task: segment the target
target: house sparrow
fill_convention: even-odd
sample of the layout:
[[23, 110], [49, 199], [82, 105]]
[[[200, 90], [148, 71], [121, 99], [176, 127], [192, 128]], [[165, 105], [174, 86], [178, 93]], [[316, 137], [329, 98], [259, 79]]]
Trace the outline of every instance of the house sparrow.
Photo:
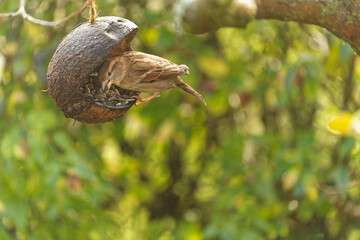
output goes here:
[[102, 88], [106, 91], [110, 88], [112, 84], [124, 89], [140, 92], [153, 93], [155, 94], [143, 100], [140, 96], [137, 97], [138, 101], [137, 106], [154, 98], [160, 95], [160, 92], [170, 88], [178, 87], [198, 98], [202, 103], [206, 105], [206, 103], [202, 96], [190, 86], [184, 82], [182, 80], [178, 75], [189, 75], [189, 68], [185, 65], [177, 65], [163, 58], [154, 55], [133, 51], [128, 51], [121, 55], [107, 60], [105, 61], [98, 72], [99, 78], [102, 84]]

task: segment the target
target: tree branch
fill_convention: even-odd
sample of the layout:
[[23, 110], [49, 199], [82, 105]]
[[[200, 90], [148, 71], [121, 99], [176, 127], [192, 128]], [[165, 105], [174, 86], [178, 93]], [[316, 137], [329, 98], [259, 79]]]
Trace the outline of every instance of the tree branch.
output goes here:
[[185, 2], [182, 19], [187, 24], [187, 28], [190, 32], [197, 33], [202, 33], [218, 29], [218, 28], [227, 26], [234, 27], [244, 27], [249, 22], [254, 19], [276, 19], [284, 21], [294, 21], [304, 23], [314, 24], [325, 28], [340, 38], [349, 43], [359, 56], [360, 54], [360, 5], [358, 0], [337, 0], [333, 1], [323, 0], [226, 0], [222, 1], [214, 0], [183, 0], [180, 2]]
[[82, 4], [82, 6], [74, 12], [70, 14], [70, 15], [63, 19], [55, 21], [47, 21], [35, 18], [28, 14], [25, 9], [26, 0], [20, 0], [20, 5], [19, 9], [15, 12], [7, 13], [0, 13], [0, 18], [10, 18], [18, 16], [21, 16], [23, 19], [38, 25], [45, 26], [54, 27], [62, 24], [68, 21], [74, 17], [80, 14], [91, 2], [91, 0], [88, 0]]

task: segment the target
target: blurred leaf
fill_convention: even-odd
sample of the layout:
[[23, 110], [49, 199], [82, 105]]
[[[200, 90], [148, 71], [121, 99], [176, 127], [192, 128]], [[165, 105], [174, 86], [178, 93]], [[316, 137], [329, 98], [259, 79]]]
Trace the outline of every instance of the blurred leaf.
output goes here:
[[334, 171], [334, 175], [335, 181], [336, 186], [340, 189], [341, 193], [345, 193], [347, 188], [347, 184], [349, 183], [349, 178], [348, 171], [342, 166], [337, 166]]
[[296, 71], [295, 67], [290, 67], [287, 72], [285, 79], [285, 88], [289, 95], [290, 94], [292, 93], [290, 92], [294, 92], [293, 91], [294, 84], [293, 83]]
[[217, 78], [221, 78], [226, 77], [229, 73], [229, 69], [225, 61], [219, 58], [209, 57], [199, 57], [197, 61], [199, 65], [200, 69], [210, 76], [213, 77]]
[[54, 133], [53, 137], [55, 142], [60, 149], [64, 152], [66, 152], [70, 150], [71, 148], [71, 141], [68, 135], [63, 131], [58, 131]]
[[143, 38], [145, 43], [149, 45], [155, 45], [157, 40], [159, 36], [159, 31], [157, 29], [151, 28], [147, 28], [149, 29], [144, 29], [146, 30], [142, 32], [141, 35]]
[[294, 168], [288, 170], [283, 174], [282, 179], [282, 184], [285, 191], [287, 191], [293, 188], [297, 182], [298, 181], [300, 169]]
[[17, 228], [21, 231], [25, 231], [26, 223], [27, 222], [26, 215], [26, 208], [23, 201], [20, 199], [12, 198], [4, 201], [4, 202], [6, 206], [5, 210], [9, 217], [14, 221], [16, 228]]
[[297, 214], [300, 220], [304, 222], [307, 222], [311, 220], [313, 216], [313, 210], [310, 203], [308, 201], [304, 200], [300, 202], [299, 207], [297, 211]]
[[350, 233], [349, 234], [348, 240], [356, 240], [360, 238], [360, 230], [358, 229], [351, 229]]
[[0, 230], [0, 239], [5, 240], [11, 240], [14, 238], [11, 237], [1, 229]]
[[343, 140], [340, 145], [339, 153], [338, 153], [340, 158], [342, 158], [349, 154], [351, 151], [355, 146], [356, 142], [354, 137], [345, 137], [347, 138], [343, 138]]
[[326, 216], [329, 211], [331, 211], [332, 207], [331, 202], [330, 204], [329, 200], [324, 197], [321, 197], [319, 200], [317, 209], [315, 210], [322, 216]]
[[179, 227], [178, 230], [177, 239], [192, 240], [201, 240], [203, 239], [202, 234], [200, 230], [200, 225], [196, 224], [191, 224], [187, 222], [183, 221]]
[[347, 60], [351, 59], [349, 58], [354, 56], [354, 53], [352, 49], [349, 44], [343, 43], [342, 42], [339, 46], [339, 54], [340, 60], [345, 61], [349, 61]]
[[242, 239], [257, 240], [261, 239], [261, 236], [257, 233], [255, 231], [247, 230], [243, 230], [241, 236]]

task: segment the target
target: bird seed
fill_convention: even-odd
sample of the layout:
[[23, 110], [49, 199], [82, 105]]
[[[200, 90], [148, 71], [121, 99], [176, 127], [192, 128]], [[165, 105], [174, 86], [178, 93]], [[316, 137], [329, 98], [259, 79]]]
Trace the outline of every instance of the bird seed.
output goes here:
[[139, 92], [132, 91], [130, 90], [122, 89], [113, 84], [108, 91], [105, 92], [102, 88], [99, 80], [98, 79], [97, 75], [90, 75], [90, 76], [84, 85], [80, 88], [81, 94], [91, 101], [98, 105], [110, 108], [122, 108], [129, 107], [135, 102]]

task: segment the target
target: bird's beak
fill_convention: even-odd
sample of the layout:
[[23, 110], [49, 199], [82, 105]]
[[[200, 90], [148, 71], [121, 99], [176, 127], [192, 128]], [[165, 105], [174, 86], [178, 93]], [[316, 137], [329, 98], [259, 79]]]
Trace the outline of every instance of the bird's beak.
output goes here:
[[110, 88], [112, 84], [110, 81], [111, 80], [106, 80], [108, 81], [103, 82], [102, 86], [104, 91], [108, 91]]

